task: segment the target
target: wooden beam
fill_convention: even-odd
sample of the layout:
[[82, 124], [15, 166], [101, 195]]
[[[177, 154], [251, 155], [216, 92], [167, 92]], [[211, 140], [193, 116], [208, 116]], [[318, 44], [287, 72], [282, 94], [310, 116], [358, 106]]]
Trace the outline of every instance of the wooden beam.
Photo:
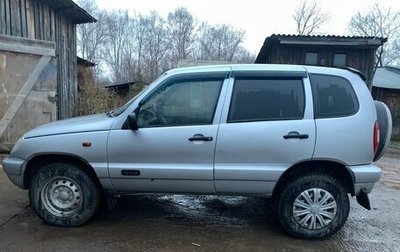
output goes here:
[[52, 57], [49, 55], [45, 55], [47, 56], [42, 56], [38, 63], [29, 77], [22, 87], [12, 103], [0, 121], [0, 139], [10, 123], [30, 92], [48, 63], [49, 63]]
[[39, 47], [26, 46], [22, 45], [12, 44], [8, 43], [0, 42], [0, 51], [4, 51], [20, 53], [31, 54], [45, 56], [55, 56], [55, 49], [51, 49]]
[[27, 21], [26, 16], [27, 18], [26, 11], [26, 0], [20, 0], [20, 9], [21, 27], [21, 37], [28, 37], [27, 30]]
[[25, 38], [12, 36], [4, 35], [0, 34], [0, 40], [1, 42], [12, 43], [17, 43], [22, 45], [39, 47], [54, 48], [55, 48], [55, 42], [50, 41], [46, 41], [37, 39]]
[[7, 51], [21, 53], [40, 55], [42, 56], [45, 55], [55, 56], [55, 43], [53, 42], [33, 39], [14, 37], [12, 36], [0, 35], [0, 51]]
[[26, 9], [27, 27], [27, 38], [34, 39], [35, 37], [35, 28], [34, 9], [34, 3], [28, 0], [26, 2]]
[[21, 37], [22, 33], [21, 28], [20, 6], [20, 1], [17, 1], [14, 0], [10, 1], [10, 9], [11, 19], [10, 17], [11, 23], [11, 35], [14, 36]]
[[6, 28], [5, 17], [6, 13], [5, 4], [5, 0], [0, 0], [0, 34], [5, 34], [6, 32]]
[[11, 35], [11, 24], [10, 13], [11, 15], [10, 10], [10, 0], [5, 0], [5, 6], [4, 4], [5, 10], [5, 23], [6, 27], [5, 32], [4, 34], [9, 35]]

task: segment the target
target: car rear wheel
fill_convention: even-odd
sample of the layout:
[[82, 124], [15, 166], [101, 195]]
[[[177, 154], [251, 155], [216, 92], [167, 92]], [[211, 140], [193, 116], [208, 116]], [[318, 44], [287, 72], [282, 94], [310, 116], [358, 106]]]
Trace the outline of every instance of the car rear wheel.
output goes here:
[[278, 203], [278, 216], [284, 230], [291, 235], [297, 238], [306, 239], [325, 239], [331, 236], [339, 230], [346, 222], [349, 212], [349, 201], [347, 193], [341, 183], [331, 176], [319, 174], [307, 175], [291, 180], [282, 191]]
[[96, 212], [100, 204], [101, 195], [98, 186], [91, 176], [75, 165], [64, 163], [52, 163], [44, 166], [35, 173], [30, 184], [29, 195], [32, 207], [37, 214], [46, 222], [52, 225], [63, 226], [79, 226], [87, 222]]

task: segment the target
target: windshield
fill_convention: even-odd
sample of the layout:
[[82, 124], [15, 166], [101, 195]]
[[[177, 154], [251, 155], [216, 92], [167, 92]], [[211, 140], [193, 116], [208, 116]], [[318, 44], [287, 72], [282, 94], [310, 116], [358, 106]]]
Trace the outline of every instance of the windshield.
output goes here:
[[113, 116], [113, 117], [117, 116], [121, 114], [132, 104], [136, 101], [138, 97], [139, 97], [150, 87], [156, 84], [160, 79], [164, 77], [167, 73], [164, 73], [155, 80], [141, 91], [125, 104], [122, 106], [114, 109], [114, 110], [107, 112], [107, 116]]

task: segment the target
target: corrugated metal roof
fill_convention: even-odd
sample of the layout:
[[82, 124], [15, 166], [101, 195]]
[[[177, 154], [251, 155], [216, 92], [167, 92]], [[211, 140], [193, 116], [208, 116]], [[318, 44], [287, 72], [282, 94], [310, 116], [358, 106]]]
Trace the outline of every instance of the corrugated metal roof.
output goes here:
[[44, 2], [51, 7], [56, 11], [61, 13], [68, 17], [74, 24], [78, 24], [96, 22], [97, 20], [71, 0], [42, 0], [40, 1]]
[[113, 88], [117, 87], [130, 86], [135, 84], [137, 82], [133, 81], [129, 81], [131, 82], [115, 83], [113, 83], [105, 85], [104, 87], [107, 88]]
[[78, 56], [77, 57], [77, 64], [83, 66], [88, 67], [92, 67], [96, 66], [96, 64], [92, 62], [82, 58]]
[[400, 68], [385, 66], [387, 67], [382, 67], [377, 69], [373, 80], [373, 87], [377, 87], [391, 89], [400, 89]]
[[374, 39], [379, 40], [383, 42], [387, 42], [387, 38], [371, 36], [352, 36], [332, 35], [303, 35], [283, 34], [272, 34], [271, 36], [267, 38], [282, 39], [304, 40], [333, 40], [369, 40]]
[[339, 46], [357, 48], [370, 48], [375, 49], [386, 42], [387, 42], [387, 38], [380, 37], [366, 36], [350, 36], [328, 35], [297, 35], [277, 34], [273, 34], [266, 38], [262, 47], [256, 59], [255, 63], [262, 63], [265, 58], [267, 52], [272, 45], [276, 43], [290, 45], [296, 45], [319, 46]]

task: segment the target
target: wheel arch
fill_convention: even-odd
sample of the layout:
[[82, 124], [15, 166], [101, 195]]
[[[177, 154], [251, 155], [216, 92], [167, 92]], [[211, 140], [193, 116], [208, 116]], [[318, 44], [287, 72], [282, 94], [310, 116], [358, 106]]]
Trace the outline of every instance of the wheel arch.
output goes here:
[[273, 197], [279, 194], [279, 193], [284, 187], [287, 182], [293, 178], [299, 175], [303, 175], [309, 173], [320, 173], [329, 175], [335, 178], [344, 186], [347, 193], [354, 195], [354, 174], [349, 170], [345, 164], [336, 161], [328, 160], [311, 160], [298, 163], [292, 166], [285, 171], [280, 177], [277, 183], [274, 188], [273, 193]]
[[75, 165], [81, 169], [93, 178], [99, 188], [102, 188], [101, 184], [99, 180], [93, 167], [89, 163], [89, 162], [82, 158], [76, 155], [67, 153], [41, 153], [30, 157], [26, 163], [24, 174], [23, 183], [25, 189], [29, 189], [31, 178], [40, 167], [47, 164], [61, 162], [67, 163]]

